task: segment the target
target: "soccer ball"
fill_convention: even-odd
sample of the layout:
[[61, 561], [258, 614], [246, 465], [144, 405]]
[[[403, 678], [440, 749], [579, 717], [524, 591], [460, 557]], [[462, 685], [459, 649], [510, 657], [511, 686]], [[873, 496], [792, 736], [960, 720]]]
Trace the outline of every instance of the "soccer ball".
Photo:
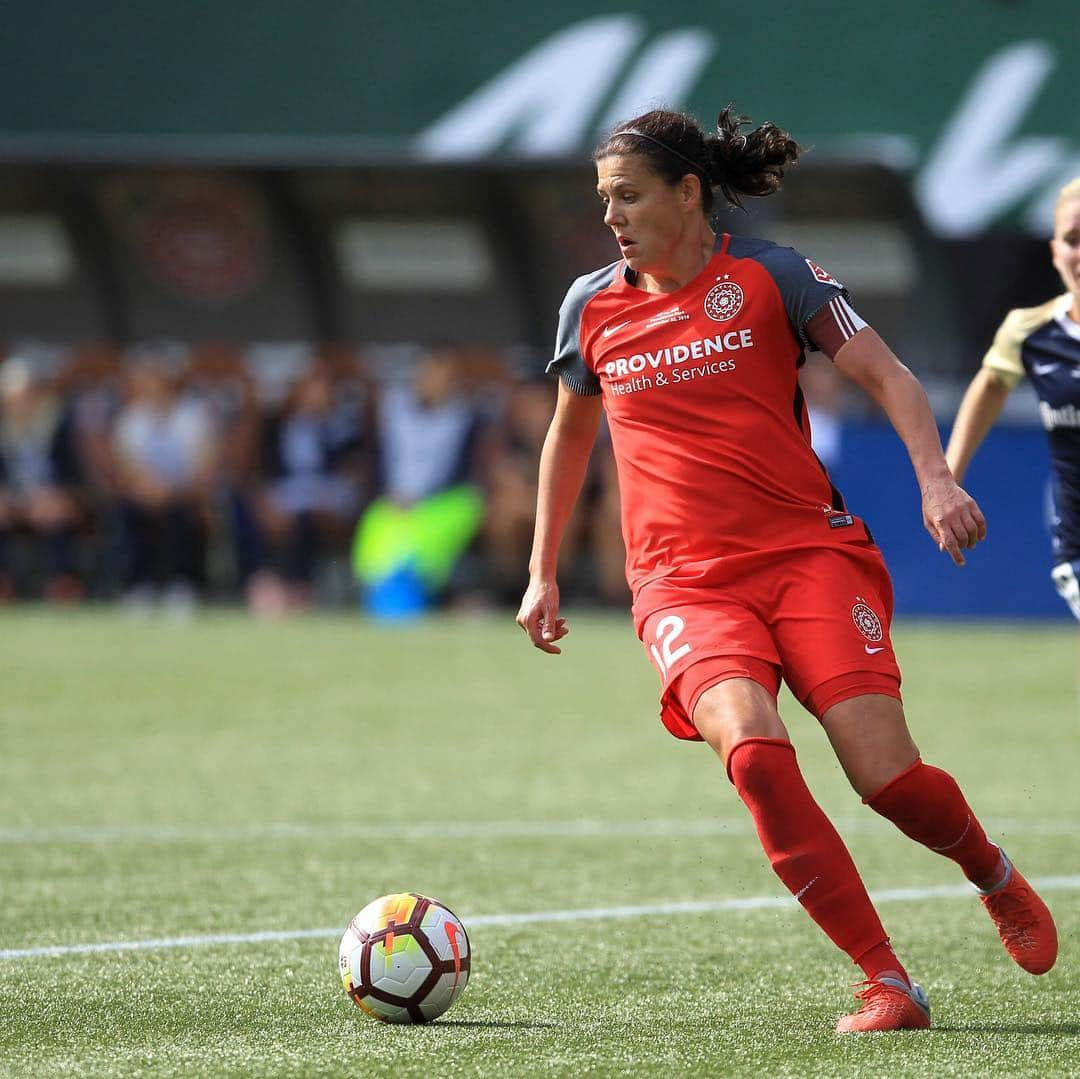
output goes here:
[[389, 1023], [426, 1023], [442, 1015], [458, 998], [468, 982], [472, 950], [463, 924], [448, 908], [436, 900], [412, 892], [384, 896], [368, 904], [349, 922], [339, 945], [339, 970], [346, 992], [365, 1013]]

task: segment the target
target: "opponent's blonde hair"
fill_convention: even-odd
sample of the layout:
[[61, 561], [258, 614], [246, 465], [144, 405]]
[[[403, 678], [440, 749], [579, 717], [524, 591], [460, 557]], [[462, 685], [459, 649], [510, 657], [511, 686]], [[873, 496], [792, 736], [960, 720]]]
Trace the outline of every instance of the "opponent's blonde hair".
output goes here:
[[1065, 184], [1059, 191], [1055, 204], [1055, 213], [1065, 202], [1075, 198], [1080, 200], [1080, 175]]

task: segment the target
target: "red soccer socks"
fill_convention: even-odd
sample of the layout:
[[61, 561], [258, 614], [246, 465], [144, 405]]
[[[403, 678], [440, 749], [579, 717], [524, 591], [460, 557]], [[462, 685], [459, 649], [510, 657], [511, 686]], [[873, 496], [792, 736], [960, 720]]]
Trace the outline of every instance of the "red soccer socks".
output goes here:
[[880, 790], [864, 801], [876, 812], [893, 822], [905, 835], [957, 863], [970, 881], [980, 887], [989, 888], [1000, 882], [1005, 872], [1000, 849], [990, 841], [969, 807], [955, 780], [946, 772], [918, 761], [895, 777]]
[[894, 823], [904, 834], [956, 862], [977, 889], [1009, 955], [1026, 971], [1039, 975], [1054, 966], [1058, 948], [1057, 930], [1049, 910], [1024, 878], [1014, 868], [997, 845], [988, 840], [954, 779], [943, 771], [918, 760], [865, 801], [871, 808]]
[[887, 938], [886, 938], [859, 956], [853, 958], [857, 965], [862, 969], [868, 980], [875, 980], [887, 975], [902, 981], [909, 981], [906, 971], [895, 954]]
[[846, 846], [809, 791], [798, 766], [793, 746], [789, 742], [768, 738], [748, 738], [735, 745], [727, 760], [728, 774], [752, 816], [760, 840], [775, 872], [825, 934], [873, 979], [885, 969], [906, 979], [906, 973], [888, 946], [887, 937]]

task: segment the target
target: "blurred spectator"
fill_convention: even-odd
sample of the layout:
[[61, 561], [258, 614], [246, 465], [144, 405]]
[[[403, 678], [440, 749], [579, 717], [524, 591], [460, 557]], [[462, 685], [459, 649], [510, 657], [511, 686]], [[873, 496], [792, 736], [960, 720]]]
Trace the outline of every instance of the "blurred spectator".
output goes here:
[[117, 421], [113, 435], [124, 555], [123, 579], [126, 599], [134, 606], [146, 606], [159, 597], [175, 613], [185, 613], [194, 605], [203, 577], [205, 525], [201, 512], [216, 469], [217, 451], [211, 420], [203, 404], [180, 393], [174, 373], [160, 356], [137, 358], [128, 371], [128, 400]]
[[360, 393], [338, 393], [332, 364], [325, 359], [318, 361], [294, 386], [283, 411], [267, 423], [262, 465], [266, 479], [259, 502], [259, 520], [272, 550], [249, 584], [249, 602], [257, 613], [271, 614], [310, 605], [318, 553], [326, 543], [345, 545], [360, 512], [365, 485], [365, 401]]
[[86, 519], [85, 509], [79, 498], [80, 470], [73, 434], [72, 418], [57, 396], [24, 359], [13, 358], [0, 367], [0, 602], [13, 598], [16, 591], [11, 570], [11, 541], [16, 532], [26, 533], [41, 543], [46, 598], [60, 602], [78, 600], [84, 593], [84, 586], [76, 575], [73, 546], [75, 529]]
[[378, 457], [382, 474], [382, 496], [368, 507], [358, 526], [353, 548], [353, 565], [364, 592], [365, 604], [373, 613], [389, 616], [414, 614], [424, 609], [445, 591], [461, 558], [477, 534], [484, 516], [484, 500], [478, 483], [484, 415], [468, 383], [467, 370], [454, 350], [444, 349], [427, 353], [416, 366], [410, 380], [394, 382], [384, 388], [378, 402]]
[[74, 443], [81, 465], [82, 476], [86, 484], [86, 495], [94, 508], [99, 524], [103, 524], [107, 515], [107, 506], [116, 499], [118, 480], [112, 434], [114, 424], [123, 402], [123, 374], [118, 350], [112, 345], [101, 342], [86, 342], [74, 347], [56, 380], [57, 392], [64, 396], [71, 416]]
[[[512, 386], [493, 441], [486, 478], [488, 502], [483, 532], [483, 546], [492, 594], [499, 602], [516, 603], [528, 580], [528, 569], [535, 519], [540, 455], [555, 405], [558, 385], [540, 370], [540, 374]], [[572, 579], [585, 513], [583, 500], [577, 505], [565, 533], [559, 557], [561, 579]]]
[[[540, 456], [555, 406], [558, 383], [541, 373], [513, 386], [493, 445], [487, 472], [488, 504], [483, 534], [485, 559], [492, 593], [499, 602], [517, 604], [528, 581], [528, 565], [534, 531]], [[582, 497], [576, 502], [559, 551], [559, 572], [566, 594], [577, 593], [592, 596], [605, 603], [625, 605], [630, 600], [625, 578], [625, 549], [622, 538], [617, 480], [606, 422], [601, 427], [587, 473]]]
[[590, 463], [590, 473], [588, 541], [591, 547], [595, 572], [595, 590], [597, 598], [603, 603], [625, 607], [630, 603], [631, 595], [626, 580], [626, 554], [621, 527], [621, 505], [615, 461], [611, 446], [610, 434], [605, 416]]
[[214, 547], [228, 563], [224, 573], [230, 591], [246, 589], [263, 563], [263, 546], [255, 505], [261, 418], [254, 379], [239, 350], [226, 343], [206, 343], [194, 349], [183, 380], [186, 393], [203, 406], [211, 424], [214, 442], [218, 448], [207, 490], [208, 501], [203, 511], [211, 526], [211, 531], [225, 540]]

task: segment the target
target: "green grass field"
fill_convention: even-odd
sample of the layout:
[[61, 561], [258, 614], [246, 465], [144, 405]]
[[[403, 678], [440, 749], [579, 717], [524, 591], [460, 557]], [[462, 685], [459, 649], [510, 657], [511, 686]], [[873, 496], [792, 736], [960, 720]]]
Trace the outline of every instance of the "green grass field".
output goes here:
[[[872, 891], [891, 894], [879, 908], [901, 956], [932, 997], [935, 1031], [845, 1040], [832, 1033], [859, 973], [794, 905], [767, 905], [784, 892], [766, 864], [742, 807], [707, 748], [674, 742], [656, 722], [656, 682], [625, 617], [575, 616], [562, 658], [534, 652], [509, 617], [437, 620], [400, 630], [335, 616], [264, 626], [235, 615], [205, 615], [185, 625], [133, 621], [117, 614], [15, 612], [0, 616], [0, 1074], [16, 1076], [821, 1076], [1066, 1075], [1080, 1071], [1080, 783], [1077, 779], [1076, 632], [1071, 628], [900, 627], [894, 636], [905, 668], [908, 713], [925, 758], [956, 773], [972, 803], [1029, 877], [1057, 879], [1046, 896], [1058, 918], [1064, 948], [1056, 970], [1037, 980], [1011, 965], [974, 897], [918, 891], [961, 883], [956, 867], [905, 840], [850, 793], [814, 721], [788, 699], [783, 709], [811, 785], [846, 837]], [[409, 889], [441, 897], [471, 926], [473, 978], [457, 1007], [429, 1027], [386, 1028], [365, 1017], [342, 992], [336, 969], [337, 932], [372, 897]], [[614, 916], [499, 924], [495, 915], [643, 907]], [[162, 949], [85, 951], [93, 942], [175, 941]], [[285, 939], [222, 943], [174, 940], [267, 931]], [[11, 954], [55, 945], [75, 948], [65, 955]], [[685, 903], [713, 904], [704, 911], [662, 909]]]

